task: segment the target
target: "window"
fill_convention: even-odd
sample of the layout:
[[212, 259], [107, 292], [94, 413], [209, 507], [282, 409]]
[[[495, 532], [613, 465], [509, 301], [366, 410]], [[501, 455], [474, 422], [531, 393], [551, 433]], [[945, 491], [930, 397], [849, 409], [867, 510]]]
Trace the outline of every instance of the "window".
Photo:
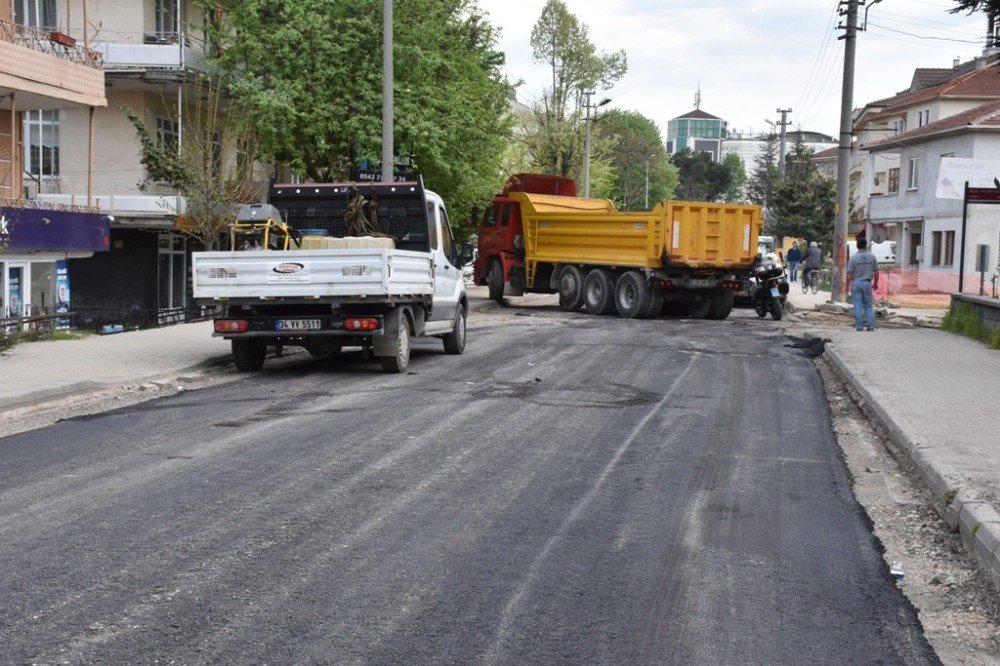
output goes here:
[[899, 134], [905, 131], [905, 120], [901, 119], [896, 119], [892, 121], [891, 128], [893, 134]]
[[45, 32], [57, 31], [56, 10], [56, 0], [16, 0], [14, 5], [15, 11], [15, 22]]
[[442, 232], [442, 248], [445, 255], [452, 259], [454, 255], [454, 246], [452, 233], [449, 221], [445, 210], [441, 208], [440, 212]]
[[176, 0], [156, 0], [155, 5], [155, 29], [158, 37], [166, 39], [175, 38], [179, 30], [179, 20], [177, 9], [178, 4]]
[[920, 259], [918, 251], [921, 247], [922, 241], [921, 232], [910, 232], [909, 257], [909, 265], [916, 265]]
[[941, 266], [942, 250], [942, 232], [936, 231], [932, 233], [932, 247], [931, 266]]
[[171, 233], [163, 233], [158, 236], [158, 305], [159, 309], [180, 308], [186, 306], [186, 240], [183, 235]]
[[924, 110], [918, 111], [918, 115], [917, 117], [918, 121], [917, 126], [922, 127], [930, 123], [930, 114], [929, 110]]
[[900, 169], [897, 167], [888, 169], [888, 182], [887, 191], [891, 194], [896, 194], [899, 190], [899, 175]]
[[919, 179], [918, 180], [919, 161], [919, 157], [913, 157], [908, 159], [908, 190], [914, 190], [918, 189]]
[[36, 179], [48, 177], [54, 177], [59, 175], [59, 128], [58, 111], [27, 111], [24, 115], [24, 131], [25, 161], [26, 169], [31, 176]]
[[946, 231], [944, 234], [944, 265], [949, 266], [954, 265], [954, 255], [955, 235], [955, 231]]
[[484, 227], [491, 227], [496, 225], [497, 221], [497, 206], [491, 206], [487, 209], [483, 218], [482, 225]]
[[180, 141], [179, 128], [179, 122], [163, 118], [157, 118], [156, 123], [158, 144], [161, 149], [168, 150], [177, 150]]

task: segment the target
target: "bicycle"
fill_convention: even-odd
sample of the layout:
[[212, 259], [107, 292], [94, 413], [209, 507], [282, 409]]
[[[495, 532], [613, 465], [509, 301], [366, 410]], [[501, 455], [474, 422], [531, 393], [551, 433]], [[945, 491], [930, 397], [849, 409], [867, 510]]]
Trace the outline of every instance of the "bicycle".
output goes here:
[[811, 289], [812, 293], [815, 294], [818, 292], [819, 284], [819, 269], [806, 269], [801, 282], [802, 293], [805, 294]]

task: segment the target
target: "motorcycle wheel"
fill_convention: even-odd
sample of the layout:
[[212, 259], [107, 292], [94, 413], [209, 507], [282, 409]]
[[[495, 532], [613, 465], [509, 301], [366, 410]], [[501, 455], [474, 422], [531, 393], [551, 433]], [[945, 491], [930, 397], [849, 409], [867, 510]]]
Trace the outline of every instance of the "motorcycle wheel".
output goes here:
[[759, 300], [754, 300], [754, 308], [757, 314], [761, 318], [767, 317], [769, 305], [765, 301]]
[[780, 297], [772, 297], [770, 304], [770, 311], [771, 315], [774, 320], [781, 320], [782, 316], [782, 305]]

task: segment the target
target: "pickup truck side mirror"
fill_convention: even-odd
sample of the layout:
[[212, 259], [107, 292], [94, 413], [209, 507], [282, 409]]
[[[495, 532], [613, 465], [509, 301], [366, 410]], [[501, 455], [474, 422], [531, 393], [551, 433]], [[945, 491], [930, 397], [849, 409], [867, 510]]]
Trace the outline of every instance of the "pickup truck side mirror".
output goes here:
[[474, 247], [471, 241], [466, 241], [462, 243], [460, 255], [459, 256], [459, 266], [464, 266], [472, 262], [474, 258]]

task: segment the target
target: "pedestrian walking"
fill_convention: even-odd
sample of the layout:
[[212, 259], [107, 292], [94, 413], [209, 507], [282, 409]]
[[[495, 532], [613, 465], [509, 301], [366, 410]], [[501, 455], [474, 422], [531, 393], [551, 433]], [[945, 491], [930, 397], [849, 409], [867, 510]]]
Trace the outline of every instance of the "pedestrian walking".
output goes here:
[[792, 246], [787, 255], [787, 261], [789, 266], [790, 276], [790, 281], [793, 283], [797, 281], [798, 270], [798, 266], [802, 259], [802, 255], [797, 242], [793, 242]]
[[857, 331], [875, 331], [875, 318], [873, 306], [873, 290], [878, 287], [879, 274], [877, 258], [867, 250], [867, 240], [860, 236], [856, 241], [857, 251], [850, 259], [847, 266], [846, 273], [850, 288], [855, 319], [855, 326]]

